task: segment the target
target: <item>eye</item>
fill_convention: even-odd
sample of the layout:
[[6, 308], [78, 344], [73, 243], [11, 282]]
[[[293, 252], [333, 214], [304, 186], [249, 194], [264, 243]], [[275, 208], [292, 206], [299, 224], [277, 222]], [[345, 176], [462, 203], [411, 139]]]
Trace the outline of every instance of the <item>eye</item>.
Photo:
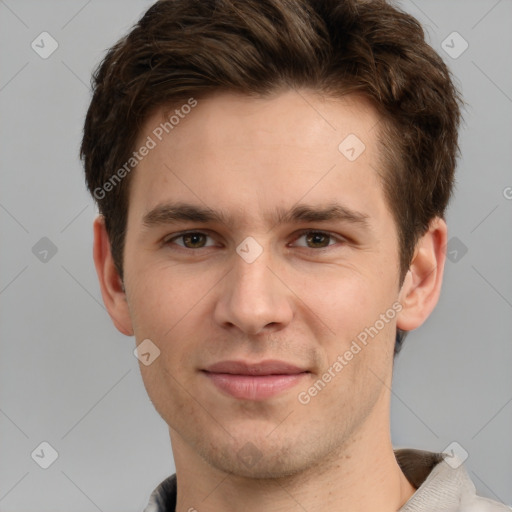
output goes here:
[[310, 230], [303, 232], [295, 239], [295, 244], [299, 240], [305, 238], [305, 244], [298, 244], [297, 246], [301, 247], [305, 247], [315, 249], [320, 249], [328, 247], [335, 244], [336, 239], [342, 242], [344, 241], [340, 238], [336, 237], [332, 234], [327, 232], [314, 230]]
[[[206, 243], [208, 238], [212, 238], [207, 234], [202, 232], [187, 232], [167, 238], [163, 243], [168, 244], [174, 243], [177, 245], [186, 249], [199, 249], [204, 247], [208, 247], [214, 245], [214, 243], [208, 244]], [[179, 239], [182, 243], [177, 242]]]

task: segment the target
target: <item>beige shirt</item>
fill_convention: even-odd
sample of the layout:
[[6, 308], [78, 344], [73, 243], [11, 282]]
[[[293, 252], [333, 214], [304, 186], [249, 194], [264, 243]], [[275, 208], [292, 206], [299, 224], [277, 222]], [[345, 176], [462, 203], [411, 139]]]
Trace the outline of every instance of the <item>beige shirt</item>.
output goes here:
[[[492, 500], [477, 496], [475, 487], [462, 464], [455, 456], [445, 460], [445, 454], [411, 449], [396, 449], [395, 456], [403, 472], [412, 485], [417, 489], [411, 498], [397, 512], [511, 512], [512, 508]], [[177, 491], [175, 474], [166, 479], [152, 492], [148, 504], [143, 512], [175, 512]]]
[[409, 449], [395, 450], [395, 456], [403, 472], [410, 482], [417, 490], [409, 500], [397, 512], [425, 512], [429, 511], [450, 512], [510, 512], [512, 508], [492, 500], [477, 496], [475, 487], [460, 460], [455, 455], [445, 459], [446, 455], [439, 453]]

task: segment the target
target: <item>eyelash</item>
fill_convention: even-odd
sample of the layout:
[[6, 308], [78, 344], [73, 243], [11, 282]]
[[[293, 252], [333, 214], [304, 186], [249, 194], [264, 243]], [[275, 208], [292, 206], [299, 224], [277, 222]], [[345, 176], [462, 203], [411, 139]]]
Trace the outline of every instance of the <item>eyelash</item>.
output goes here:
[[[333, 239], [342, 244], [348, 242], [345, 238], [326, 231], [311, 229], [306, 229], [299, 232], [293, 240], [294, 242], [305, 235], [312, 234], [318, 234], [324, 236], [330, 237], [330, 241]], [[173, 243], [173, 241], [185, 237], [183, 236], [195, 234], [202, 235], [213, 238], [211, 234], [203, 231], [186, 231], [166, 238], [162, 241], [164, 245], [169, 245]], [[298, 246], [304, 249], [310, 249], [317, 252], [326, 250], [335, 245], [336, 244], [330, 244], [325, 247], [315, 248], [304, 246]], [[196, 248], [190, 248], [177, 244], [180, 250], [191, 251], [196, 251], [202, 249], [206, 249], [213, 246], [207, 246]]]

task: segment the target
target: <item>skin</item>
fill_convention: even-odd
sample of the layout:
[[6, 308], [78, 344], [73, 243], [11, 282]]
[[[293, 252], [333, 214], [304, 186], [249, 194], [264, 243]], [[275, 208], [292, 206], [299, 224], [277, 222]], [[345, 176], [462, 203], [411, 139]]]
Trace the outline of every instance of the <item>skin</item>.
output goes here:
[[[149, 397], [169, 428], [178, 482], [177, 511], [304, 511], [344, 510], [363, 511], [397, 511], [415, 492], [395, 461], [390, 434], [390, 391], [396, 326], [409, 331], [421, 325], [436, 305], [442, 284], [447, 229], [444, 220], [436, 218], [420, 240], [402, 287], [399, 282], [399, 252], [397, 231], [375, 169], [382, 167], [377, 146], [379, 116], [363, 98], [352, 96], [336, 99], [323, 97], [310, 91], [282, 91], [264, 99], [221, 92], [202, 100], [138, 165], [132, 176], [124, 260], [124, 289], [115, 270], [102, 217], [96, 218], [94, 257], [104, 301], [115, 326], [138, 343], [149, 337], [162, 353], [150, 366], [139, 365]], [[297, 386], [262, 401], [236, 399], [219, 391], [200, 370], [217, 361], [241, 359], [257, 362], [267, 359], [284, 360], [309, 371]], [[365, 328], [371, 326], [398, 300], [403, 309], [305, 406], [296, 397], [318, 380]], [[334, 201], [366, 215], [368, 226], [337, 220], [277, 224], [271, 213], [278, 207], [288, 210], [298, 203], [322, 208]], [[178, 222], [146, 227], [142, 217], [159, 204], [180, 201], [225, 212], [225, 222]], [[350, 132], [365, 142], [366, 150], [352, 163], [337, 148]], [[249, 235], [264, 249], [255, 262], [247, 263], [235, 249]], [[162, 120], [162, 111], [156, 111], [147, 120], [139, 135], [138, 148]], [[250, 467], [237, 455], [247, 442], [260, 459]], [[171, 238], [187, 229], [206, 234], [193, 239]], [[310, 239], [299, 231], [306, 229], [327, 232], [330, 236]]]

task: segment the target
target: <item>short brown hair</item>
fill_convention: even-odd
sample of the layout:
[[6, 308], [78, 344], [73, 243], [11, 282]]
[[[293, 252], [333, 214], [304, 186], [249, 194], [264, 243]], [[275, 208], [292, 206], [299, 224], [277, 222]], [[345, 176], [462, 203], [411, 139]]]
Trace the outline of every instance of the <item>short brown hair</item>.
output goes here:
[[130, 157], [141, 125], [155, 108], [171, 106], [192, 96], [199, 98], [219, 89], [252, 95], [266, 95], [284, 88], [306, 88], [335, 97], [357, 92], [369, 99], [380, 114], [379, 136], [383, 169], [376, 169], [382, 179], [385, 196], [397, 226], [400, 245], [400, 284], [407, 273], [418, 240], [436, 216], [443, 217], [452, 191], [458, 146], [457, 142], [461, 100], [444, 60], [425, 42], [423, 29], [416, 19], [382, 0], [158, 0], [145, 14], [129, 33], [110, 49], [93, 75], [93, 97], [86, 117], [80, 155], [84, 162], [87, 185], [97, 202], [109, 235], [112, 253], [119, 275], [123, 278], [123, 255], [128, 206], [129, 173], [106, 193], [97, 194]]

